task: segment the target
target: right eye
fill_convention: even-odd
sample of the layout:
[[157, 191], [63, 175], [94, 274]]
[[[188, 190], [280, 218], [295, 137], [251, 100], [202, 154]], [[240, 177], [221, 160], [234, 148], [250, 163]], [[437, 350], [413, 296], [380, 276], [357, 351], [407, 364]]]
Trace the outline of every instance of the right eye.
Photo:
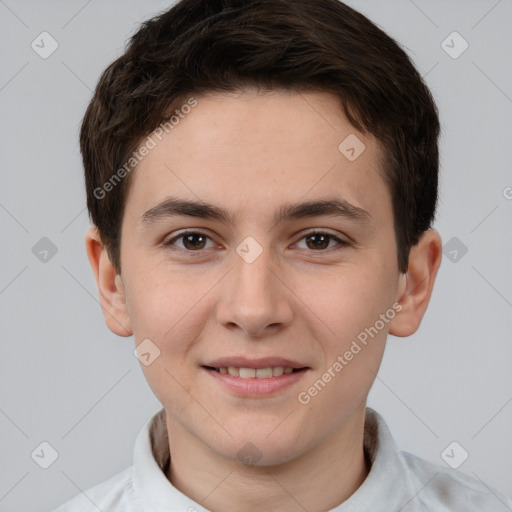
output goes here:
[[[203, 249], [213, 247], [213, 242], [208, 235], [199, 231], [188, 230], [180, 233], [163, 243], [163, 245], [170, 248], [172, 250], [176, 250], [176, 249], [187, 252], [199, 252]], [[174, 244], [179, 240], [182, 240], [182, 246]], [[206, 247], [207, 240], [210, 240], [212, 245]]]

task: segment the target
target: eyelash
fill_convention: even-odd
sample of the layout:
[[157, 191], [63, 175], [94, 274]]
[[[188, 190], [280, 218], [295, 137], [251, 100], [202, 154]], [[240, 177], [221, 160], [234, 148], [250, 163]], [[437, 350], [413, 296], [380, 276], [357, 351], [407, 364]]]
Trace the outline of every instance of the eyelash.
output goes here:
[[[198, 253], [199, 257], [206, 249], [191, 250], [175, 247], [174, 244], [177, 240], [181, 239], [188, 235], [193, 234], [202, 236], [212, 240], [206, 233], [195, 230], [188, 230], [180, 233], [162, 244], [172, 250], [177, 250], [191, 254]], [[339, 249], [350, 246], [350, 243], [341, 239], [334, 235], [324, 231], [318, 230], [314, 230], [303, 235], [299, 240], [300, 241], [310, 236], [317, 235], [326, 235], [329, 239], [329, 241], [333, 240], [337, 242], [337, 245], [333, 247], [336, 251], [336, 247]], [[324, 253], [334, 249], [332, 248], [318, 250], [306, 249], [309, 253]]]

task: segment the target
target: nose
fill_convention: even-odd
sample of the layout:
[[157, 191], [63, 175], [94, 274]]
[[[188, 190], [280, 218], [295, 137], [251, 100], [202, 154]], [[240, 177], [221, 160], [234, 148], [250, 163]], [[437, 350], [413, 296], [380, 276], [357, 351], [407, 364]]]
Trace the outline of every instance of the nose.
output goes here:
[[257, 259], [249, 263], [237, 254], [234, 254], [234, 267], [223, 281], [220, 299], [217, 306], [217, 318], [220, 324], [231, 330], [238, 330], [251, 337], [262, 337], [268, 334], [274, 334], [291, 323], [293, 316], [293, 312], [290, 301], [291, 293], [280, 272], [274, 268], [269, 249], [265, 249]]

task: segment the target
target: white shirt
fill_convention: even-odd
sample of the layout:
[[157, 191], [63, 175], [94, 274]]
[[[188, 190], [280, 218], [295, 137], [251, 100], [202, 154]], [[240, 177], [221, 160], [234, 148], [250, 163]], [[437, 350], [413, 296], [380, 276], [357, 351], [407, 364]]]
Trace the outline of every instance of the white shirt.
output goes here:
[[[398, 449], [384, 420], [376, 411], [367, 406], [364, 437], [364, 446], [372, 464], [367, 478], [350, 498], [330, 512], [512, 512], [512, 500], [489, 488], [478, 480], [448, 467], [432, 464], [416, 456]], [[147, 422], [135, 441], [133, 465], [102, 483], [80, 494], [53, 512], [146, 512], [209, 512], [205, 508], [182, 493], [169, 482], [165, 475], [165, 468], [169, 460], [169, 448], [163, 408]]]

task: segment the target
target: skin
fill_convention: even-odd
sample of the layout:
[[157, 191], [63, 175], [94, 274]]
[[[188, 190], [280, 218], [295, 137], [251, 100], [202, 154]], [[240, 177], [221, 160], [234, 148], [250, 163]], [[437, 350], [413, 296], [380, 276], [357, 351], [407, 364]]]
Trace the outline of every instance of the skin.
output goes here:
[[[141, 366], [150, 385], [165, 409], [172, 459], [168, 477], [174, 486], [211, 511], [325, 511], [339, 505], [354, 493], [369, 473], [363, 450], [363, 431], [366, 400], [381, 363], [388, 333], [407, 337], [417, 330], [428, 305], [441, 259], [442, 245], [438, 232], [429, 229], [412, 249], [407, 274], [398, 272], [391, 197], [381, 175], [381, 148], [374, 136], [357, 132], [344, 116], [338, 99], [327, 92], [258, 92], [249, 89], [236, 93], [199, 96], [197, 107], [141, 161], [133, 176], [122, 226], [121, 259], [122, 273], [118, 277], [95, 227], [86, 234], [87, 251], [96, 279], [107, 326], [119, 336], [134, 336], [136, 344], [149, 337], [162, 353], [150, 366]], [[201, 365], [220, 356], [279, 357], [291, 358], [310, 368], [295, 385], [263, 398], [242, 398], [223, 388]], [[340, 197], [371, 214], [367, 224], [335, 216], [318, 216], [274, 223], [273, 214], [282, 204]], [[170, 217], [145, 226], [140, 220], [143, 214], [170, 196], [209, 203], [238, 214], [233, 224], [189, 216]], [[351, 345], [352, 341], [397, 302], [403, 309], [305, 406], [296, 399], [299, 392], [306, 391]], [[352, 163], [338, 149], [339, 143], [353, 133], [367, 146], [364, 152]], [[246, 263], [235, 250], [248, 235], [254, 238], [264, 251], [253, 263]], [[209, 237], [188, 243], [181, 237], [172, 247], [162, 245], [185, 228], [194, 228]], [[262, 457], [253, 464], [243, 464], [236, 455], [249, 442], [256, 446]], [[320, 248], [308, 235], [315, 229], [350, 243], [344, 246], [329, 238]]]

